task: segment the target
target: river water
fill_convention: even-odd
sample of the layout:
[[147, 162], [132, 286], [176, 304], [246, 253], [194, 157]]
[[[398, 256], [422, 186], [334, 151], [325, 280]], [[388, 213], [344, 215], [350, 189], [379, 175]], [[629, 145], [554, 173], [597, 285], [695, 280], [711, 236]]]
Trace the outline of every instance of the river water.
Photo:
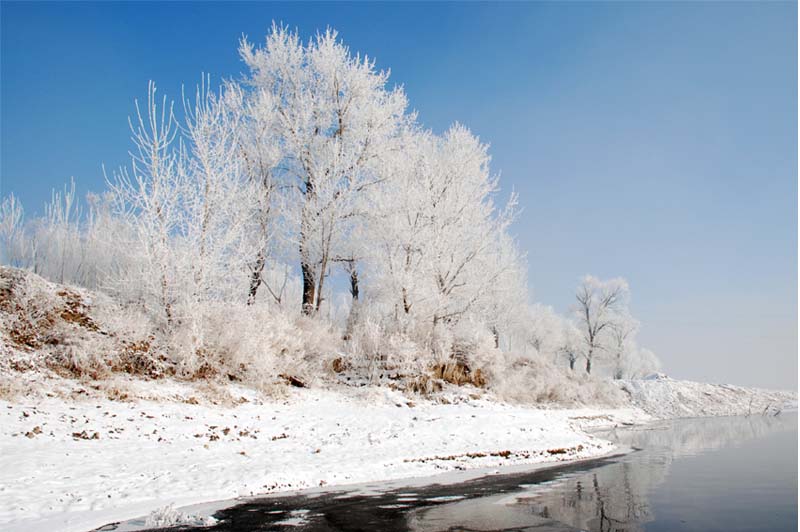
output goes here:
[[686, 419], [610, 431], [601, 435], [637, 450], [626, 455], [557, 468], [510, 475], [494, 475], [456, 484], [382, 490], [376, 485], [369, 494], [361, 490], [257, 499], [214, 514], [221, 522], [207, 530], [231, 531], [260, 530], [354, 531], [367, 530], [394, 531], [576, 531], [797, 531], [797, 413], [785, 413], [775, 416]]

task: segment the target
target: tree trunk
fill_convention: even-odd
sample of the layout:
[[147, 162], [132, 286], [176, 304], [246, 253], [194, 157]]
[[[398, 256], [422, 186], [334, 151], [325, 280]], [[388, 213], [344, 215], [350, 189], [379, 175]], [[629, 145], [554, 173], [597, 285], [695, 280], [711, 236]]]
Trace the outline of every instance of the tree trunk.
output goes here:
[[408, 315], [410, 312], [411, 305], [408, 300], [408, 296], [407, 289], [404, 287], [402, 290], [402, 297], [403, 309], [405, 314]]
[[262, 279], [262, 273], [265, 266], [265, 257], [263, 251], [259, 251], [256, 261], [251, 273], [251, 277], [249, 285], [247, 304], [248, 306], [252, 305], [255, 301], [258, 289], [260, 287]]
[[587, 374], [590, 374], [591, 372], [592, 364], [592, 360], [591, 355], [587, 357], [586, 364], [586, 370]]
[[359, 300], [359, 292], [358, 273], [356, 268], [354, 264], [350, 268], [350, 291], [352, 298], [354, 302]]
[[172, 306], [170, 302], [167, 278], [162, 266], [161, 280], [160, 278], [161, 289], [162, 303], [164, 307], [165, 314], [167, 322], [167, 327], [170, 329], [173, 323]]
[[308, 208], [312, 200], [315, 196], [315, 189], [313, 181], [308, 177], [305, 182], [305, 189], [304, 198], [305, 204], [301, 213], [299, 250], [301, 265], [301, 271], [303, 283], [302, 308], [303, 315], [310, 315], [314, 314], [316, 301], [316, 280], [314, 266], [310, 261], [309, 254], [307, 247], [307, 242], [310, 237], [310, 225]]
[[326, 277], [326, 273], [328, 262], [327, 253], [323, 253], [323, 256], [320, 269], [318, 282], [316, 290], [316, 300], [315, 309], [317, 312], [320, 310], [322, 302], [324, 301], [323, 294], [324, 282]]
[[[406, 315], [410, 313], [411, 304], [409, 301], [407, 288], [404, 285], [402, 288], [402, 298], [403, 308]], [[406, 245], [405, 250], [405, 270], [406, 272], [410, 271], [412, 261], [412, 257], [410, 249]]]
[[350, 291], [352, 298], [352, 302], [345, 329], [345, 333], [343, 337], [344, 341], [349, 341], [352, 337], [353, 330], [358, 320], [359, 302], [359, 293], [358, 274], [356, 264], [354, 260], [349, 260], [346, 265], [346, 269], [349, 273], [350, 283]]
[[305, 262], [301, 262], [301, 269], [303, 284], [302, 312], [306, 315], [310, 315], [314, 313], [315, 306], [316, 284], [313, 267]]

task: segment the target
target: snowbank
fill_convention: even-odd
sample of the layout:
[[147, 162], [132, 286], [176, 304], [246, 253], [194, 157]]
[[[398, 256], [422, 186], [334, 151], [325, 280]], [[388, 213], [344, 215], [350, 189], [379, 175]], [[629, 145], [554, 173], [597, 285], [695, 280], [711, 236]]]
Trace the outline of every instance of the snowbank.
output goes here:
[[240, 404], [232, 407], [196, 403], [188, 385], [158, 381], [158, 394], [170, 393], [185, 400], [118, 402], [97, 396], [69, 402], [53, 396], [20, 404], [0, 400], [0, 530], [86, 530], [109, 522], [140, 516], [170, 504], [177, 506], [254, 494], [338, 484], [427, 476], [446, 471], [559, 461], [597, 456], [613, 451], [613, 445], [584, 431], [587, 426], [642, 421], [646, 416], [633, 410], [540, 410], [453, 396], [454, 404], [415, 403], [398, 393], [376, 388], [351, 389], [347, 393], [318, 390], [295, 390], [283, 399], [265, 399], [245, 388], [230, 388]]
[[774, 414], [782, 409], [797, 408], [797, 394], [793, 392], [765, 390], [728, 385], [675, 380], [664, 376], [642, 380], [618, 381], [621, 388], [630, 395], [632, 404], [654, 417], [662, 419], [688, 417]]

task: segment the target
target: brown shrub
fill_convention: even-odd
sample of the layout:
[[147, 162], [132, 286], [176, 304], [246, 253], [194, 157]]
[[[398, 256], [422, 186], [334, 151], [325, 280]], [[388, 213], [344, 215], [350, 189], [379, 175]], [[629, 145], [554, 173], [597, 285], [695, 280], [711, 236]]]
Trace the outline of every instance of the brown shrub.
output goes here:
[[305, 382], [301, 380], [294, 376], [285, 374], [281, 374], [278, 376], [292, 386], [301, 388], [305, 388], [307, 386]]
[[442, 390], [442, 386], [440, 382], [426, 375], [421, 375], [414, 379], [411, 379], [406, 386], [409, 391], [423, 395], [429, 395]]
[[219, 373], [217, 368], [207, 361], [203, 361], [199, 367], [195, 370], [191, 377], [193, 379], [201, 379], [205, 380], [215, 378]]
[[97, 356], [87, 355], [77, 355], [74, 350], [69, 349], [55, 351], [49, 354], [45, 359], [45, 365], [51, 370], [62, 377], [71, 378], [76, 378], [87, 377], [96, 380], [102, 379], [108, 377], [111, 369], [106, 362]]
[[60, 313], [60, 317], [65, 321], [72, 323], [85, 328], [91, 331], [97, 332], [101, 330], [94, 321], [88, 314], [88, 308], [83, 302], [80, 295], [65, 289], [61, 289], [55, 293], [64, 300], [64, 305]]
[[8, 297], [4, 296], [0, 304], [0, 309], [11, 317], [7, 322], [7, 332], [11, 341], [19, 347], [30, 349], [37, 349], [47, 344], [51, 345], [57, 343], [53, 339], [52, 331], [56, 323], [57, 317], [53, 310], [36, 312], [37, 309], [25, 309], [19, 302]]
[[465, 363], [458, 361], [452, 361], [450, 362], [433, 365], [432, 372], [433, 377], [455, 385], [471, 384], [477, 387], [482, 387], [486, 385], [486, 380], [482, 372], [479, 368], [473, 372]]
[[169, 376], [174, 376], [175, 372], [173, 366], [167, 363], [166, 357], [162, 354], [153, 353], [153, 344], [154, 338], [150, 337], [146, 340], [136, 341], [123, 341], [118, 356], [112, 361], [112, 371], [130, 374], [148, 378], [157, 379]]
[[332, 370], [336, 373], [342, 373], [347, 369], [347, 365], [344, 361], [342, 357], [336, 357], [332, 362]]

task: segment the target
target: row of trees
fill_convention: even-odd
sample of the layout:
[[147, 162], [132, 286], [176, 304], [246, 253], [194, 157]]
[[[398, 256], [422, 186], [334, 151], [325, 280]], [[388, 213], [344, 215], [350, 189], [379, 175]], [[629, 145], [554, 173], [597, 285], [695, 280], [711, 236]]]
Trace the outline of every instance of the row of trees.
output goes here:
[[631, 372], [632, 362], [650, 356], [635, 347], [636, 322], [627, 316], [627, 285], [619, 279], [605, 284], [588, 277], [578, 294], [579, 311], [573, 320], [560, 319], [542, 307], [528, 308], [524, 259], [507, 230], [515, 215], [516, 196], [500, 209], [495, 202], [499, 179], [490, 172], [488, 147], [459, 123], [438, 136], [420, 126], [401, 87], [388, 88], [388, 72], [378, 71], [370, 58], [351, 53], [331, 29], [303, 43], [296, 32], [275, 25], [261, 48], [243, 40], [239, 50], [249, 72], [243, 82], [226, 81], [214, 91], [206, 78], [191, 97], [184, 96], [178, 110], [150, 84], [146, 103], [137, 102], [132, 120], [131, 165], [109, 175], [107, 192], [89, 197], [82, 213], [75, 198], [74, 185], [55, 195], [42, 218], [25, 223], [20, 205], [12, 195], [3, 202], [0, 225], [5, 263], [32, 269], [48, 278], [106, 291], [125, 304], [143, 309], [162, 338], [172, 338], [179, 330], [193, 353], [204, 349], [210, 306], [232, 305], [330, 322], [356, 353], [368, 343], [363, 335], [400, 336], [413, 343], [417, 359], [443, 359], [487, 349], [537, 352], [554, 359], [585, 360], [587, 373], [599, 357], [614, 361], [616, 377]]

